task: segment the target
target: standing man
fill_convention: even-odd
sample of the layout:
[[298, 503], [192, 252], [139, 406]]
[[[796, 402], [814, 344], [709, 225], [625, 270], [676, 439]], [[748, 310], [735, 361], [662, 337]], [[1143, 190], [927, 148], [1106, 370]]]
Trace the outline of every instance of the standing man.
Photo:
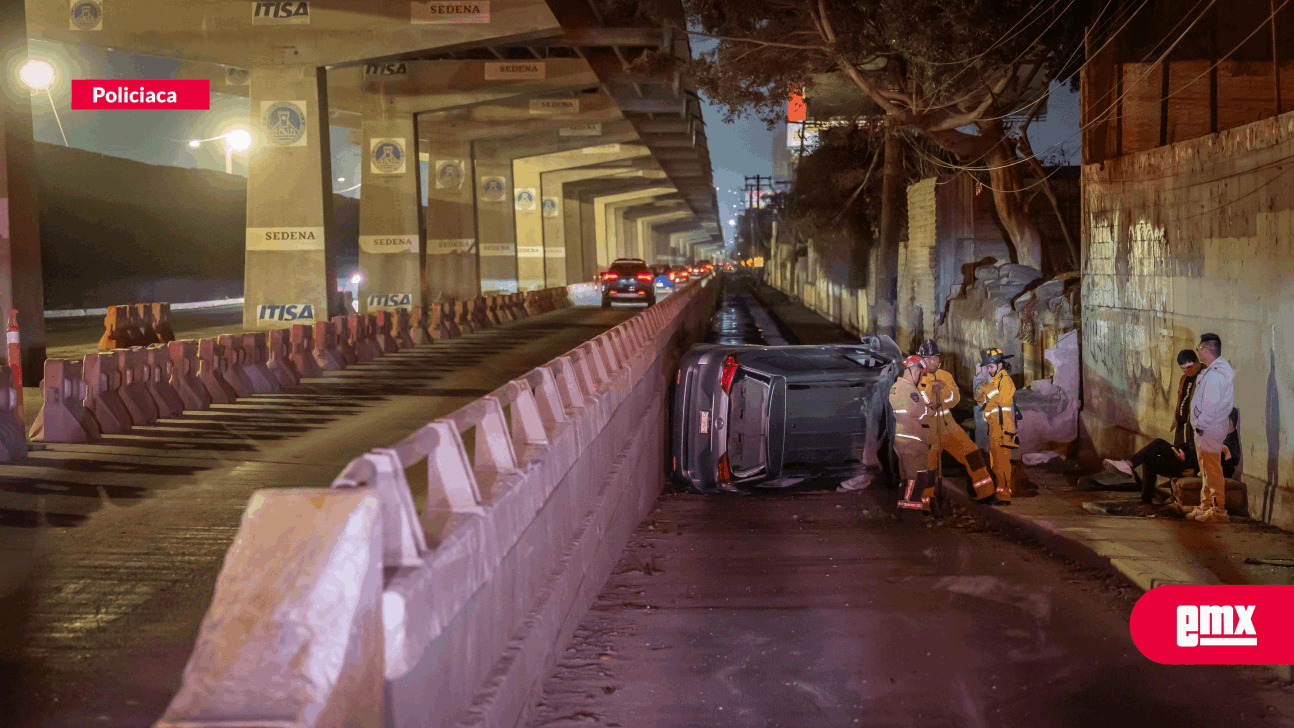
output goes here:
[[986, 377], [975, 391], [975, 401], [984, 407], [983, 414], [989, 431], [989, 455], [990, 465], [997, 482], [995, 493], [998, 504], [1009, 505], [1012, 493], [1012, 471], [1011, 452], [1019, 447], [1013, 398], [1016, 390], [1005, 359], [1014, 357], [995, 348], [980, 351], [981, 361], [976, 374]]
[[983, 455], [952, 416], [950, 411], [960, 400], [960, 392], [950, 373], [940, 369], [941, 360], [940, 351], [933, 339], [927, 339], [919, 347], [918, 354], [923, 360], [926, 369], [918, 386], [922, 402], [933, 410], [933, 415], [926, 419], [931, 420], [923, 429], [931, 446], [927, 469], [936, 471], [944, 449], [967, 469], [975, 499], [983, 500], [994, 496], [994, 486], [992, 476], [985, 464]]
[[1190, 422], [1194, 429], [1197, 455], [1203, 478], [1199, 507], [1188, 513], [1187, 518], [1206, 523], [1225, 523], [1230, 521], [1226, 509], [1225, 481], [1221, 462], [1231, 412], [1233, 408], [1233, 387], [1234, 371], [1229, 362], [1222, 358], [1220, 337], [1211, 333], [1202, 334], [1197, 349], [1201, 362], [1205, 368], [1198, 376], [1191, 406]]
[[932, 410], [923, 404], [917, 388], [925, 368], [921, 357], [913, 355], [904, 359], [901, 373], [891, 388], [889, 402], [895, 418], [895, 426], [893, 446], [899, 461], [899, 468], [903, 492], [898, 507], [930, 511], [929, 500], [932, 495], [933, 488], [922, 488], [921, 493], [916, 490], [919, 473], [927, 468], [930, 446], [924, 436], [923, 424], [928, 424]]

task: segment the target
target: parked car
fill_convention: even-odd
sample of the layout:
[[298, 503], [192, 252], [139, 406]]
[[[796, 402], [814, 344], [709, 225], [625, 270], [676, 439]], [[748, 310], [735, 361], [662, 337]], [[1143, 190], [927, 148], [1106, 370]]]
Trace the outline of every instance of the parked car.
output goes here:
[[655, 278], [655, 286], [657, 290], [673, 291], [675, 288], [675, 279], [671, 267], [667, 264], [658, 264], [652, 266], [652, 271]]
[[754, 486], [777, 487], [803, 477], [870, 472], [884, 481], [892, 480], [895, 469], [889, 441], [893, 417], [888, 408], [889, 389], [898, 375], [903, 353], [888, 336], [867, 336], [857, 345], [804, 346], [696, 345], [681, 358], [673, 395], [671, 455], [671, 475], [679, 485], [695, 492], [741, 489]]
[[602, 307], [609, 308], [614, 300], [625, 301], [643, 302], [650, 306], [655, 304], [656, 298], [654, 282], [655, 278], [651, 270], [642, 259], [617, 259], [601, 277]]

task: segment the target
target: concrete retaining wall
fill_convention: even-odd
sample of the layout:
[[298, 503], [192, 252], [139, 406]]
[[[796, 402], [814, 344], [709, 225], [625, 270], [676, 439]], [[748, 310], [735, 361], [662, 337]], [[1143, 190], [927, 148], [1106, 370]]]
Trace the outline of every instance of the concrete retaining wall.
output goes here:
[[1287, 114], [1212, 135], [1083, 167], [1083, 423], [1093, 446], [1091, 457], [1124, 457], [1152, 438], [1168, 434], [1180, 372], [1174, 359], [1178, 350], [1194, 348], [1201, 333], [1217, 333], [1223, 340], [1223, 356], [1235, 367], [1234, 398], [1240, 412], [1241, 468], [1253, 516], [1286, 528], [1294, 527], [1294, 498], [1288, 474], [1294, 462], [1288, 431], [1294, 423], [1294, 364], [1288, 356], [1294, 337], [1294, 279], [1291, 275], [1290, 251], [1294, 245], [1294, 190], [1289, 183], [1290, 159], [1294, 154], [1294, 114]]

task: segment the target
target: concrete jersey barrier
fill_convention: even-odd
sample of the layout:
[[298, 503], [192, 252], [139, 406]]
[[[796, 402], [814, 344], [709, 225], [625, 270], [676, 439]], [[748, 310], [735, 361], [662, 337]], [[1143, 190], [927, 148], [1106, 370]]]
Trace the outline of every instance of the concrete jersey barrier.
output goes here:
[[[385, 726], [518, 725], [549, 667], [604, 581], [632, 531], [663, 487], [664, 439], [640, 436], [666, 426], [665, 403], [673, 348], [701, 337], [715, 290], [701, 280], [592, 340], [440, 419], [428, 423], [389, 448], [375, 450], [352, 461], [325, 491], [260, 491], [253, 497], [222, 572], [178, 694], [157, 725], [161, 728], [214, 726], [265, 717], [300, 726], [381, 725]], [[405, 469], [426, 463], [427, 508], [416, 511]], [[381, 643], [347, 651], [338, 635], [367, 635], [373, 613], [381, 614]], [[273, 543], [301, 538], [311, 544], [286, 555]], [[382, 555], [377, 564], [328, 556], [344, 553]], [[379, 610], [369, 587], [375, 574], [382, 576]], [[376, 685], [370, 668], [374, 653], [382, 655], [382, 669]], [[319, 598], [330, 585], [337, 593], [332, 601]], [[548, 305], [565, 305], [563, 294]]]

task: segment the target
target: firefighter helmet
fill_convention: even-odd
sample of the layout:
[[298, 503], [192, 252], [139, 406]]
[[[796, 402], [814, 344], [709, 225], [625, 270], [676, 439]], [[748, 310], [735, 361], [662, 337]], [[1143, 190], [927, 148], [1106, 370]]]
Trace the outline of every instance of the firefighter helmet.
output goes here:
[[918, 356], [925, 357], [940, 356], [941, 353], [937, 345], [933, 339], [926, 339], [919, 347], [917, 353]]
[[991, 349], [981, 350], [980, 355], [981, 359], [980, 366], [987, 366], [994, 363], [1003, 363], [1010, 358], [1014, 358], [1014, 355], [1008, 354], [1004, 354], [1001, 349], [995, 348], [989, 348]]
[[924, 361], [920, 356], [912, 355], [903, 360], [903, 368], [906, 369], [913, 367], [920, 367], [925, 368]]

